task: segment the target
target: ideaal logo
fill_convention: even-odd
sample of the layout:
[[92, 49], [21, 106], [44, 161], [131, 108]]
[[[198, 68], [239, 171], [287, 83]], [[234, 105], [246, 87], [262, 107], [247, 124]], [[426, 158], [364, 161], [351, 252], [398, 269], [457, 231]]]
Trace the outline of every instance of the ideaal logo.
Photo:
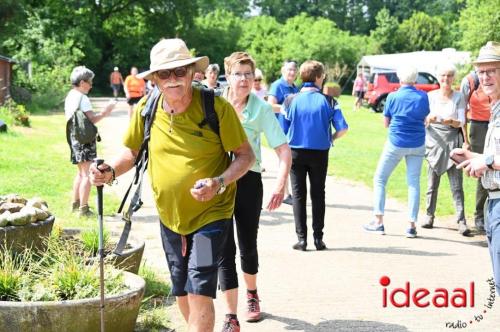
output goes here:
[[[382, 295], [382, 306], [386, 308], [389, 304], [397, 308], [410, 307], [412, 304], [420, 308], [425, 308], [431, 306], [438, 308], [445, 308], [449, 307], [462, 308], [468, 307], [475, 308], [475, 282], [470, 282], [467, 288], [454, 288], [452, 291], [445, 288], [438, 288], [431, 290], [424, 288], [420, 288], [412, 289], [410, 282], [406, 281], [404, 287], [395, 288], [391, 290], [387, 288], [391, 282], [389, 276], [382, 276], [379, 282], [383, 286]], [[485, 308], [492, 309], [495, 299], [495, 286], [493, 278], [487, 280], [489, 288], [489, 294], [484, 305]], [[461, 329], [468, 326], [467, 321], [459, 320], [455, 322], [445, 322], [445, 328]], [[469, 320], [469, 325], [475, 322], [479, 322], [485, 318], [482, 316], [488, 312], [484, 309], [480, 314], [474, 315], [473, 319]]]

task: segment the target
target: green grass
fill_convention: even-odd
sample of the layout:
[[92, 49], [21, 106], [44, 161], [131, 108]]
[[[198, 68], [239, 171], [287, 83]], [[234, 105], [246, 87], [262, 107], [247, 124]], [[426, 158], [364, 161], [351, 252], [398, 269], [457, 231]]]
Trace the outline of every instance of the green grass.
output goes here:
[[[65, 119], [62, 112], [38, 114], [30, 116], [31, 128], [17, 127], [9, 127], [9, 132], [5, 134], [0, 134], [0, 195], [11, 193], [16, 193], [26, 198], [37, 196], [48, 202], [49, 209], [56, 218], [56, 225], [63, 227], [82, 227], [93, 221], [94, 217], [88, 220], [80, 219], [70, 211], [72, 185], [77, 169], [69, 160], [69, 148], [66, 142], [65, 133]], [[117, 209], [119, 201], [117, 197], [104, 193], [104, 215], [112, 215]], [[89, 204], [95, 209], [96, 189], [92, 188]]]
[[[345, 117], [349, 125], [349, 130], [347, 134], [336, 142], [335, 147], [330, 150], [329, 175], [363, 183], [371, 187], [376, 166], [387, 137], [387, 131], [383, 124], [383, 115], [379, 113], [373, 113], [366, 107], [357, 112], [353, 112], [354, 96], [341, 96], [339, 101]], [[403, 202], [407, 202], [406, 167], [402, 160], [388, 181], [387, 192], [388, 196], [393, 197]], [[441, 178], [438, 197], [436, 215], [441, 216], [454, 215], [455, 211], [447, 176], [445, 173]], [[472, 216], [475, 209], [475, 196], [476, 180], [464, 176], [465, 210], [467, 218], [472, 221]], [[425, 195], [427, 188], [427, 163], [424, 159], [422, 169], [421, 182], [421, 212], [425, 210]]]

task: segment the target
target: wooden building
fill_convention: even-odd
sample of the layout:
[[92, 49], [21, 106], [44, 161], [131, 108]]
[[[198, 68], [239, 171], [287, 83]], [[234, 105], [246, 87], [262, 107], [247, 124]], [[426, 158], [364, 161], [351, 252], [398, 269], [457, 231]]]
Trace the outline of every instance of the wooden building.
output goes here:
[[10, 92], [12, 72], [12, 67], [15, 62], [14, 60], [4, 56], [0, 55], [0, 105], [4, 103], [4, 101], [10, 97]]

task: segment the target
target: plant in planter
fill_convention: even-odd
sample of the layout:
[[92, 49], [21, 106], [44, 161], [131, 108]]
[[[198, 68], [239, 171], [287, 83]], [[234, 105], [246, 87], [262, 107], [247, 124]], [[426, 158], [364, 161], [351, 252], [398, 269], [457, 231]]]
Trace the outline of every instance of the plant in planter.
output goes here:
[[[106, 261], [113, 265], [115, 267], [136, 274], [138, 273], [144, 250], [145, 242], [131, 239], [129, 239], [124, 251], [120, 255], [116, 255], [113, 251], [115, 248], [115, 243], [111, 239], [110, 233], [104, 228], [104, 238], [103, 238]], [[76, 229], [68, 230], [64, 230], [63, 233], [70, 234], [64, 236], [66, 239], [79, 242], [82, 250], [86, 252], [86, 254], [96, 259], [98, 251], [98, 241], [99, 233], [96, 228], [92, 228], [83, 230]]]
[[[24, 253], [13, 256], [9, 248], [3, 247], [0, 251], [0, 300], [0, 327], [0, 331], [98, 331], [100, 319], [99, 304], [99, 281], [98, 264], [82, 254], [75, 244], [54, 237], [48, 241], [46, 253], [40, 255], [28, 250]], [[114, 269], [108, 265], [105, 269], [105, 292], [106, 296], [105, 313], [106, 331], [133, 331], [144, 290], [144, 280], [132, 274]]]

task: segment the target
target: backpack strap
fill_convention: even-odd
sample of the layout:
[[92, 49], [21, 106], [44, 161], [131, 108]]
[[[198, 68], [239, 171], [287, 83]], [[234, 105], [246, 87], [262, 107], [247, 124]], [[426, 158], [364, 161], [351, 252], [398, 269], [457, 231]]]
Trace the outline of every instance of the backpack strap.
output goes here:
[[220, 130], [218, 117], [215, 111], [215, 105], [214, 107], [215, 99], [215, 95], [213, 89], [208, 89], [202, 88], [204, 89], [200, 89], [201, 99], [202, 108], [204, 113], [204, 119], [197, 125], [201, 128], [207, 123], [213, 131], [220, 137]]
[[[135, 161], [135, 174], [133, 179], [126, 192], [117, 213], [121, 213], [126, 202], [131, 189], [134, 184], [138, 185], [138, 189], [140, 190], [142, 183], [142, 174], [146, 171], [149, 157], [148, 152], [148, 147], [151, 133], [151, 129], [160, 97], [160, 92], [156, 87], [148, 94], [146, 103], [141, 115], [144, 119], [144, 135], [143, 140]], [[133, 202], [134, 198], [132, 200], [129, 207], [135, 206], [134, 212], [138, 210], [142, 204], [139, 194], [135, 202]]]
[[470, 89], [467, 101], [467, 103], [469, 102], [471, 97], [472, 97], [473, 92], [476, 91], [479, 86], [479, 79], [477, 75], [475, 72], [471, 72], [466, 76], [469, 84], [469, 89]]

